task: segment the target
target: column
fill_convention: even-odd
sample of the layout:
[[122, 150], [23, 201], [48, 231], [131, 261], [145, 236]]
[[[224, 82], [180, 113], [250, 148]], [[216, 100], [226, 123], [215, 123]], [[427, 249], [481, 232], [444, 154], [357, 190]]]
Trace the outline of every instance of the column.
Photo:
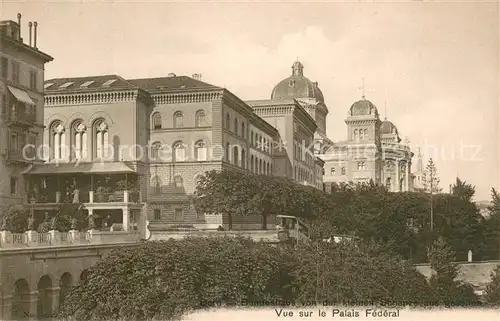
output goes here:
[[1, 306], [0, 315], [0, 319], [3, 320], [9, 320], [13, 317], [11, 316], [12, 308], [12, 296], [5, 296], [1, 298], [0, 297]]
[[123, 217], [122, 224], [124, 232], [129, 230], [129, 211], [128, 207], [123, 207], [122, 211], [123, 211]]
[[409, 188], [410, 172], [410, 163], [408, 162], [406, 162], [406, 179], [405, 183], [406, 187], [405, 187], [407, 192], [408, 190], [409, 192]]
[[49, 290], [49, 295], [51, 299], [51, 305], [52, 316], [56, 316], [58, 312], [59, 306], [59, 302], [60, 288], [58, 287], [54, 287]]
[[395, 183], [396, 188], [394, 190], [398, 192], [401, 190], [399, 189], [400, 183], [400, 164], [399, 160], [395, 160], [396, 172], [396, 179], [394, 183]]
[[95, 191], [91, 190], [89, 192], [89, 203], [93, 203], [94, 201], [94, 192]]
[[38, 291], [34, 291], [29, 293], [28, 298], [26, 302], [28, 306], [28, 311], [24, 311], [24, 314], [26, 314], [26, 319], [32, 319], [37, 320], [38, 318], [38, 297], [39, 293]]

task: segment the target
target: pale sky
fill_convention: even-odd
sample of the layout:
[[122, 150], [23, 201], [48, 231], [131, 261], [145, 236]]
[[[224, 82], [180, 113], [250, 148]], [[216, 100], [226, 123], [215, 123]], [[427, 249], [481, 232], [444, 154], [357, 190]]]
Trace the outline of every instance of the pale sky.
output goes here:
[[484, 2], [393, 1], [384, 3], [340, 2], [242, 2], [238, 3], [194, 2], [73, 1], [69, 3], [50, 1], [25, 2], [0, 0], [0, 19], [16, 20], [17, 11], [23, 14], [23, 38], [28, 41], [28, 21], [38, 21], [38, 47], [55, 58], [46, 68], [46, 78], [117, 74], [125, 78], [160, 77], [172, 72], [181, 75], [202, 74], [202, 80], [228, 89], [244, 100], [268, 99], [275, 84], [290, 75], [292, 62], [298, 57], [304, 65], [304, 74], [313, 81], [318, 81], [330, 112], [327, 119], [327, 134], [333, 141], [344, 140], [346, 136], [345, 118], [352, 103], [361, 97], [361, 78], [365, 78], [366, 97], [376, 105], [383, 119], [387, 103], [387, 118], [397, 126], [402, 137], [408, 136], [415, 151], [419, 145], [425, 156], [435, 158], [443, 189], [447, 190], [457, 175], [476, 186], [478, 200], [489, 199], [490, 188], [500, 186], [499, 155], [499, 5], [496, 1]]

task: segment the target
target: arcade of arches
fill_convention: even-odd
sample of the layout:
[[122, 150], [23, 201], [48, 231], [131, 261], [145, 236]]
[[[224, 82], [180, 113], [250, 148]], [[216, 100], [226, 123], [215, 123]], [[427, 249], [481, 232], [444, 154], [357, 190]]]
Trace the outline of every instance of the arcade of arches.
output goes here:
[[10, 318], [13, 320], [20, 320], [33, 318], [40, 319], [45, 319], [54, 316], [58, 313], [58, 309], [62, 304], [67, 294], [73, 285], [78, 282], [85, 279], [87, 274], [87, 270], [83, 270], [77, 278], [67, 272], [63, 273], [59, 278], [57, 282], [48, 275], [43, 275], [39, 280], [34, 291], [26, 279], [21, 278], [14, 282], [14, 292], [11, 297], [11, 305]]

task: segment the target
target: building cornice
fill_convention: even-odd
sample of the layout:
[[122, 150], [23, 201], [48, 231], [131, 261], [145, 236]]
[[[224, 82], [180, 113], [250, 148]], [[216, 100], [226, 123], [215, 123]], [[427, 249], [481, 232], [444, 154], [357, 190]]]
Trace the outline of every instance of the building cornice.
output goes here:
[[0, 40], [9, 44], [19, 50], [19, 49], [24, 51], [29, 54], [41, 59], [46, 63], [54, 60], [54, 58], [47, 54], [35, 48], [23, 43], [5, 35], [1, 35], [3, 36], [0, 36]]
[[156, 105], [175, 104], [190, 103], [197, 103], [210, 102], [214, 101], [221, 100], [223, 95], [223, 90], [219, 88], [191, 88], [193, 89], [178, 90], [172, 91], [160, 90], [150, 91], [153, 100]]
[[147, 92], [139, 88], [132, 89], [116, 88], [106, 88], [106, 90], [98, 89], [100, 90], [75, 90], [64, 92], [59, 91], [46, 93], [44, 98], [45, 102], [45, 107], [53, 107], [73, 105], [100, 104], [105, 104], [123, 102], [129, 102], [139, 100], [151, 102], [151, 97]]

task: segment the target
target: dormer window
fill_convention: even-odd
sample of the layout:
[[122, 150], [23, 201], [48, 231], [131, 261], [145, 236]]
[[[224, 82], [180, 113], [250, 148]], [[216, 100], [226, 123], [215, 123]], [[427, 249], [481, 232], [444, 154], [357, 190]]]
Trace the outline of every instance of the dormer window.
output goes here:
[[295, 85], [295, 79], [294, 81], [293, 79], [289, 81], [289, 86], [292, 87]]
[[102, 86], [104, 87], [108, 87], [112, 84], [118, 80], [116, 79], [112, 79], [110, 80], [109, 80], [103, 83]]
[[90, 80], [92, 81], [87, 81], [80, 85], [81, 88], [86, 88], [95, 82], [94, 80]]
[[67, 82], [65, 83], [58, 88], [60, 89], [65, 89], [69, 87], [75, 83], [73, 82]]

